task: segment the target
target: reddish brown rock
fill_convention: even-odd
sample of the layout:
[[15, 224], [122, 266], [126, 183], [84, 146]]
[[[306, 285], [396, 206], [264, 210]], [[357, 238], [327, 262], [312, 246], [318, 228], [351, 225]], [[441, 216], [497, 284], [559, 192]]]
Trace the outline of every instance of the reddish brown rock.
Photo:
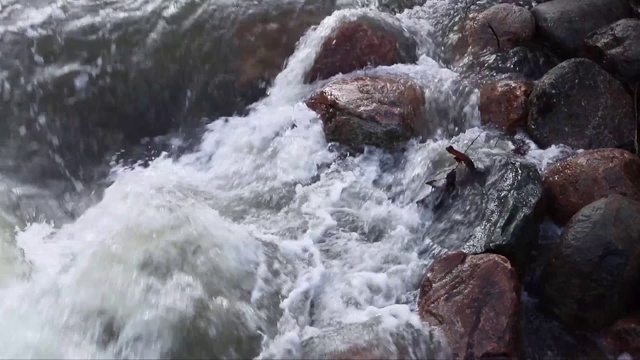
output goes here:
[[516, 129], [525, 127], [528, 117], [528, 98], [533, 88], [533, 82], [524, 80], [519, 81], [501, 81], [488, 84], [482, 87], [480, 91], [480, 111], [482, 124], [486, 125], [491, 124], [511, 132], [515, 131]]
[[633, 359], [640, 359], [640, 311], [627, 317], [619, 321], [605, 331], [603, 335], [603, 341], [607, 348], [613, 356], [617, 358], [625, 353], [631, 355]]
[[618, 149], [598, 149], [584, 152], [551, 166], [546, 172], [544, 181], [546, 190], [548, 196], [549, 214], [555, 222], [562, 225], [568, 222], [574, 214], [587, 205], [610, 194], [620, 194], [636, 200], [640, 200], [640, 158], [624, 150]]
[[415, 41], [398, 28], [378, 20], [365, 18], [344, 23], [339, 26], [332, 35], [325, 40], [313, 65], [306, 78], [307, 82], [329, 78], [340, 73], [344, 74], [368, 67], [384, 66], [402, 63], [414, 63], [417, 59]]
[[479, 15], [472, 23], [467, 34], [469, 41], [470, 48], [481, 50], [486, 48], [501, 49], [510, 49], [526, 42], [532, 38], [535, 32], [535, 22], [533, 16], [527, 9], [511, 4], [499, 4], [493, 6]]
[[467, 255], [461, 252], [454, 252], [446, 255], [432, 264], [421, 285], [419, 303], [419, 313], [422, 319], [432, 325], [441, 328], [451, 349], [453, 359], [469, 359], [498, 356], [517, 358], [519, 354], [519, 286], [516, 274], [506, 257], [494, 254]]
[[425, 99], [421, 88], [411, 81], [404, 79], [387, 77], [367, 76], [334, 81], [328, 84], [320, 91], [312, 96], [306, 103], [308, 107], [318, 113], [323, 121], [326, 138], [328, 142], [336, 142], [358, 148], [368, 145], [390, 148], [415, 136], [427, 136], [427, 126], [424, 116]]
[[255, 11], [240, 20], [232, 35], [239, 47], [237, 56], [231, 65], [237, 68], [236, 84], [240, 89], [261, 81], [269, 83], [281, 72], [287, 58], [293, 54], [296, 44], [302, 35], [311, 27], [318, 24], [333, 11], [334, 7], [322, 2], [315, 4], [303, 4], [299, 5], [291, 4], [270, 7], [266, 10]]

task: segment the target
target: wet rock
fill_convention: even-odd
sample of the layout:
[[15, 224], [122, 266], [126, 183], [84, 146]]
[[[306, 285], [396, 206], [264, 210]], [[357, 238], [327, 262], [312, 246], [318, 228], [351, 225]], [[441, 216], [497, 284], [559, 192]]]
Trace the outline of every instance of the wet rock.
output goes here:
[[316, 336], [307, 339], [303, 341], [299, 358], [308, 359], [329, 359], [333, 360], [360, 359], [416, 359], [439, 358], [443, 356], [444, 351], [435, 333], [423, 330], [407, 323], [390, 329], [382, 325], [380, 317], [361, 323], [345, 324], [330, 328], [326, 328]]
[[584, 40], [588, 34], [604, 26], [621, 19], [631, 16], [631, 8], [628, 0], [554, 0], [537, 5], [532, 10], [536, 23], [536, 36], [549, 45], [550, 48], [566, 58], [580, 55]]
[[468, 36], [471, 49], [481, 50], [487, 48], [498, 49], [507, 49], [515, 47], [528, 41], [532, 38], [535, 32], [535, 22], [533, 16], [527, 9], [510, 4], [499, 4], [493, 6], [479, 15], [470, 27]]
[[517, 129], [525, 127], [528, 116], [529, 107], [528, 100], [529, 96], [533, 88], [533, 82], [524, 80], [522, 81], [501, 81], [488, 84], [482, 87], [480, 91], [480, 109], [481, 121], [484, 126], [490, 124], [506, 130], [512, 132]]
[[373, 67], [405, 63], [412, 63], [417, 61], [415, 40], [403, 31], [400, 27], [382, 20], [365, 17], [357, 20], [346, 22], [338, 26], [334, 33], [324, 41], [313, 65], [306, 77], [307, 82], [326, 79], [338, 74], [345, 74], [368, 67]]
[[554, 247], [542, 274], [543, 306], [558, 317], [566, 326], [578, 330], [599, 330], [614, 323], [620, 316], [638, 307], [637, 299], [640, 293], [640, 203], [620, 195], [611, 195], [589, 205], [576, 214], [567, 225], [559, 242]]
[[521, 358], [526, 359], [552, 360], [561, 359], [600, 359], [604, 360], [608, 358], [599, 348], [595, 340], [583, 334], [575, 334], [568, 331], [553, 319], [544, 314], [537, 301], [527, 297], [523, 294], [521, 301], [521, 329], [523, 349]]
[[454, 191], [448, 192], [440, 186], [429, 195], [428, 203], [432, 204], [433, 218], [426, 235], [430, 241], [450, 251], [460, 250], [473, 254], [488, 252], [500, 254], [506, 256], [520, 273], [525, 269], [530, 261], [530, 254], [537, 238], [538, 228], [537, 207], [543, 193], [542, 178], [535, 166], [518, 160], [514, 157], [494, 154], [484, 157], [471, 152], [469, 154], [478, 169], [475, 173], [459, 170]]
[[601, 65], [621, 81], [631, 83], [640, 80], [640, 19], [624, 19], [612, 24], [604, 27], [589, 35], [585, 41], [585, 51], [588, 57]]
[[499, 255], [491, 254], [470, 255], [460, 252], [448, 254], [434, 262], [430, 267], [421, 285], [419, 301], [419, 316], [426, 322], [441, 329], [447, 339], [453, 359], [472, 359], [490, 357], [498, 357], [517, 358], [519, 354], [519, 285], [516, 274], [507, 259]]
[[628, 354], [634, 359], [640, 359], [640, 312], [637, 312], [622, 319], [617, 322], [611, 327], [604, 331], [603, 337], [603, 341], [606, 347], [612, 356], [619, 358], [624, 354]]
[[640, 201], [640, 158], [624, 150], [618, 149], [599, 149], [584, 152], [553, 165], [547, 169], [544, 180], [545, 188], [547, 195], [549, 215], [553, 218], [555, 222], [562, 225], [569, 221], [580, 209], [597, 200], [611, 194], [620, 194], [631, 198]]
[[234, 39], [238, 46], [238, 57], [233, 62], [238, 74], [236, 85], [240, 88], [252, 87], [258, 86], [261, 81], [267, 86], [280, 73], [288, 57], [293, 54], [296, 44], [304, 33], [313, 26], [318, 24], [334, 10], [334, 5], [327, 0], [314, 3], [307, 1], [298, 6], [290, 4], [278, 6], [272, 6], [265, 10], [252, 13], [238, 22], [234, 32]]
[[635, 130], [634, 108], [632, 100], [620, 83], [596, 64], [586, 59], [573, 59], [564, 62], [554, 68], [536, 83], [530, 97], [530, 109], [527, 127], [529, 135], [540, 146], [545, 148], [555, 144], [563, 144], [580, 149], [589, 149], [613, 147], [632, 141]]
[[389, 148], [408, 140], [413, 137], [427, 135], [427, 125], [424, 116], [425, 101], [422, 89], [411, 81], [399, 78], [368, 76], [334, 81], [325, 86], [322, 90], [312, 96], [306, 103], [308, 107], [318, 113], [324, 124], [325, 135], [328, 142], [336, 142], [350, 146], [357, 149], [365, 145], [369, 145]]

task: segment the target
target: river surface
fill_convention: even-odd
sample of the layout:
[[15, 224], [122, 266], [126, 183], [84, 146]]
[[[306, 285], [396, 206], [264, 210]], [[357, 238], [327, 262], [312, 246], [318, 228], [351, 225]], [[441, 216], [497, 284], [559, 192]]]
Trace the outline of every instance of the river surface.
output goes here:
[[[225, 58], [226, 30], [252, 11], [276, 6], [276, 0], [0, 0], [0, 130], [0, 358], [292, 358], [337, 352], [368, 339], [380, 344], [398, 334], [420, 339], [410, 352], [446, 358], [446, 344], [415, 315], [417, 289], [427, 266], [444, 251], [423, 235], [430, 224], [430, 212], [415, 203], [432, 190], [424, 182], [452, 161], [443, 149], [451, 143], [477, 157], [512, 151], [515, 145], [479, 128], [478, 92], [447, 65], [445, 48], [449, 24], [460, 16], [460, 2], [429, 0], [421, 6], [396, 14], [378, 11], [378, 1], [327, 1], [330, 10], [318, 26], [303, 34], [283, 69], [262, 95], [247, 97], [250, 107], [241, 112], [213, 99], [224, 82], [202, 87], [232, 59]], [[370, 148], [356, 157], [344, 157], [325, 141], [321, 122], [303, 101], [324, 83], [307, 85], [302, 81], [324, 39], [339, 23], [365, 14], [395, 23], [418, 40], [418, 63], [370, 69], [358, 73], [408, 75], [425, 89], [428, 113], [439, 134], [424, 143], [411, 142], [402, 154]], [[564, 149], [537, 150], [534, 145], [526, 158], [542, 169]], [[103, 150], [111, 145], [132, 148], [126, 156]], [[138, 127], [152, 130], [138, 137]]]

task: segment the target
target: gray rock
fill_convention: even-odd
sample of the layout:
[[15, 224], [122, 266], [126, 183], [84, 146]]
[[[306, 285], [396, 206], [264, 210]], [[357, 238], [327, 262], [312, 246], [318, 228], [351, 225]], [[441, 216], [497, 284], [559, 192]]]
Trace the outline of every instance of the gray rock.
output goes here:
[[506, 256], [520, 273], [527, 266], [532, 248], [537, 237], [538, 228], [535, 216], [536, 207], [543, 194], [542, 179], [536, 167], [506, 155], [491, 155], [481, 163], [482, 159], [474, 159], [474, 154], [468, 154], [476, 163], [478, 169], [477, 173], [467, 172], [458, 174], [455, 190], [451, 192], [443, 190], [433, 192], [429, 201], [433, 206], [433, 221], [427, 231], [427, 237], [438, 245], [450, 251], [462, 250], [472, 254], [490, 252]]
[[567, 58], [579, 55], [582, 49], [584, 39], [590, 33], [604, 26], [621, 19], [631, 16], [632, 10], [628, 0], [555, 0], [538, 5], [532, 9], [536, 22], [536, 32], [540, 39], [548, 44], [551, 48]]
[[564, 144], [578, 149], [613, 148], [632, 141], [635, 128], [634, 109], [632, 99], [626, 92], [622, 84], [594, 63], [586, 59], [573, 59], [564, 62], [554, 68], [536, 83], [530, 97], [530, 109], [527, 130], [532, 139], [540, 146], [545, 148], [555, 144]]
[[632, 83], [640, 79], [640, 19], [624, 19], [605, 27], [589, 35], [585, 42], [585, 51], [588, 57], [604, 67], [608, 71], [618, 78], [620, 81]]
[[638, 307], [637, 299], [640, 292], [640, 202], [615, 194], [599, 200], [587, 206], [575, 215], [566, 227], [560, 241], [554, 247], [548, 261], [543, 270], [541, 281], [543, 288], [543, 304], [546, 309], [554, 314], [567, 326], [576, 330], [599, 330], [612, 324], [624, 314]]

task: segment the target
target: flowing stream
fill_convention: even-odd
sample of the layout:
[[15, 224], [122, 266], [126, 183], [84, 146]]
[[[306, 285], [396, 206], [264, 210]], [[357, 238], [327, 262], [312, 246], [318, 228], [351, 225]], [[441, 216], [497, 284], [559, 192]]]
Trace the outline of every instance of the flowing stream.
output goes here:
[[[422, 323], [415, 312], [418, 286], [427, 266], [443, 250], [424, 236], [431, 213], [415, 203], [432, 190], [424, 182], [451, 160], [443, 149], [450, 144], [465, 149], [479, 157], [513, 150], [512, 142], [479, 128], [478, 93], [443, 63], [443, 30], [455, 11], [455, 2], [433, 0], [395, 15], [377, 10], [377, 1], [338, 1], [323, 21], [300, 38], [285, 66], [261, 99], [240, 115], [216, 119], [219, 104], [209, 104], [201, 90], [210, 69], [202, 64], [225, 61], [222, 34], [242, 11], [273, 6], [271, 1], [189, 0], [0, 0], [0, 90], [3, 134], [0, 162], [0, 358], [277, 358], [318, 357], [372, 341], [382, 346], [399, 336], [409, 339], [413, 356], [446, 357], [446, 346], [435, 331]], [[370, 147], [356, 157], [344, 157], [325, 141], [321, 121], [303, 102], [324, 83], [302, 83], [324, 38], [341, 22], [364, 14], [381, 18], [399, 25], [418, 40], [420, 60], [413, 64], [368, 69], [357, 73], [408, 75], [425, 89], [429, 117], [440, 130], [435, 138], [423, 143], [411, 142], [404, 153], [391, 153]], [[129, 162], [100, 158], [100, 143], [121, 141], [114, 131], [88, 139], [95, 123], [124, 121], [134, 127], [155, 118], [173, 124], [166, 114], [172, 110], [146, 104], [157, 99], [160, 89], [166, 89], [192, 130], [153, 138], [160, 150]], [[109, 112], [102, 102], [104, 93], [86, 94], [103, 77], [120, 84], [122, 107], [142, 106], [145, 111]], [[542, 168], [563, 149], [537, 150], [534, 146], [527, 159]], [[181, 80], [164, 62], [176, 62], [183, 71]], [[98, 158], [100, 166], [90, 167], [82, 161]], [[109, 175], [90, 180], [89, 173]], [[151, 78], [155, 87], [140, 85]], [[134, 75], [121, 75], [128, 69], [136, 69]], [[157, 129], [160, 135], [175, 127]]]

